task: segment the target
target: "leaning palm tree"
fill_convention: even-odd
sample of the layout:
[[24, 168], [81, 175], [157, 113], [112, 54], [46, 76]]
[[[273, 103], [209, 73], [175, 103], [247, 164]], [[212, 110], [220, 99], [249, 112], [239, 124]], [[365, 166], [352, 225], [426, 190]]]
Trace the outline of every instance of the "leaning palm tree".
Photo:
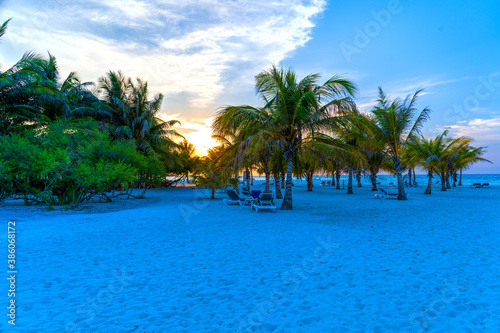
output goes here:
[[398, 200], [407, 200], [402, 175], [403, 169], [402, 162], [402, 149], [407, 142], [419, 134], [424, 123], [429, 117], [430, 109], [426, 107], [421, 111], [417, 111], [416, 104], [419, 95], [422, 91], [422, 89], [417, 90], [411, 97], [410, 95], [403, 100], [396, 98], [392, 102], [379, 86], [379, 97], [377, 100], [377, 104], [371, 114], [373, 121], [364, 121], [362, 117], [356, 121], [358, 125], [370, 134], [374, 140], [385, 146], [385, 154], [390, 158], [398, 180]]
[[314, 142], [314, 133], [327, 129], [332, 118], [345, 110], [354, 107], [352, 96], [357, 91], [352, 82], [340, 76], [334, 76], [322, 85], [318, 85], [319, 74], [311, 74], [299, 81], [293, 69], [285, 69], [272, 66], [269, 70], [265, 70], [256, 76], [256, 89], [265, 104], [263, 108], [258, 108], [246, 105], [224, 107], [218, 110], [213, 123], [214, 134], [239, 128], [248, 128], [243, 132], [250, 133], [246, 140], [252, 140], [257, 137], [282, 150], [286, 163], [286, 184], [285, 193], [281, 209], [286, 210], [293, 209], [292, 198], [292, 183], [293, 161], [299, 150], [305, 143]]

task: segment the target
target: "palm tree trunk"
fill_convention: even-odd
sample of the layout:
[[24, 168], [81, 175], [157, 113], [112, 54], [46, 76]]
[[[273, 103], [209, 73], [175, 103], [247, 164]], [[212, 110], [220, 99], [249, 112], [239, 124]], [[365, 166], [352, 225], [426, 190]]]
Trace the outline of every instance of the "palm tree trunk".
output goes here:
[[250, 188], [250, 172], [248, 168], [246, 168], [245, 173], [246, 180], [247, 186], [247, 188]]
[[253, 187], [254, 183], [253, 185], [254, 180], [253, 177], [253, 172], [251, 169], [250, 174], [250, 178], [251, 178], [250, 182]]
[[361, 180], [361, 170], [358, 170], [356, 174], [357, 186], [358, 187], [362, 187]]
[[211, 199], [215, 199], [216, 188], [212, 188], [211, 191]]
[[456, 171], [453, 171], [452, 173], [453, 183], [452, 187], [457, 187], [457, 175]]
[[377, 183], [376, 185], [377, 180], [377, 176], [374, 170], [371, 170], [370, 174], [370, 178], [372, 185], [371, 191], [377, 191]]
[[424, 193], [425, 194], [431, 194], [432, 190], [432, 177], [433, 179], [432, 171], [429, 171], [428, 178], [428, 184], [426, 189]]
[[275, 185], [276, 199], [281, 199], [283, 198], [280, 185], [280, 177], [279, 173], [275, 173], [274, 179], [275, 181]]
[[416, 180], [415, 168], [413, 168], [413, 184], [416, 185], [417, 185]]
[[449, 169], [446, 174], [446, 189], [451, 189], [450, 182], [450, 174]]
[[353, 171], [351, 167], [349, 167], [348, 180], [347, 194], [353, 194], [353, 185], [352, 187], [353, 179]]
[[270, 193], [270, 173], [267, 169], [265, 170], [264, 170], [266, 182], [265, 181], [265, 186], [264, 193]]
[[440, 174], [441, 186], [441, 191], [446, 191], [446, 183], [445, 185], [446, 181], [446, 176], [445, 172], [441, 172]]
[[398, 170], [397, 173], [398, 191], [398, 200], [408, 200], [407, 196], [406, 196], [403, 178], [400, 170]]
[[292, 183], [293, 161], [293, 156], [291, 151], [287, 152], [285, 152], [285, 157], [287, 165], [287, 171], [286, 180], [285, 193], [283, 201], [280, 209], [283, 210], [292, 210], [293, 208], [292, 197]]
[[281, 176], [281, 188], [284, 189], [285, 187], [285, 173], [282, 173]]
[[335, 173], [332, 173], [332, 177], [331, 186], [335, 186], [335, 182], [336, 184], [335, 179]]
[[340, 180], [341, 174], [340, 176], [340, 171], [338, 168], [336, 171], [336, 189], [340, 189]]
[[460, 173], [459, 178], [458, 186], [462, 186], [462, 169], [460, 169]]
[[306, 172], [307, 189], [307, 191], [312, 191], [313, 189], [313, 176], [312, 172], [308, 172], [310, 171]]
[[412, 170], [410, 167], [408, 170], [408, 175], [409, 179], [408, 177], [409, 182], [409, 186], [412, 186]]
[[186, 178], [187, 184], [191, 183], [189, 181], [189, 173], [186, 173]]

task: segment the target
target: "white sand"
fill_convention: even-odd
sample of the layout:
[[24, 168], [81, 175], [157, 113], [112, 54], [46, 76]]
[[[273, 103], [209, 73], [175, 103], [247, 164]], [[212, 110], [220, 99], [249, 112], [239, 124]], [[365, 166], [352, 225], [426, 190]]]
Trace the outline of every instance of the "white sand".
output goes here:
[[[17, 289], [18, 317], [16, 328], [18, 332], [217, 332], [251, 331], [274, 332], [500, 332], [500, 188], [480, 189], [464, 187], [423, 196], [423, 188], [409, 189], [411, 200], [403, 202], [392, 200], [377, 200], [366, 186], [349, 195], [330, 187], [315, 187], [313, 192], [306, 192], [303, 185], [294, 187], [294, 211], [263, 212], [257, 214], [246, 207], [222, 205], [223, 194], [218, 192], [216, 200], [207, 200], [202, 189], [174, 188], [148, 191], [150, 199], [132, 209], [100, 213], [60, 212], [0, 208], [5, 226], [8, 219], [17, 219], [18, 273]], [[8, 329], [7, 319], [4, 314], [0, 329]], [[4, 280], [2, 294], [8, 289]], [[2, 239], [7, 239], [4, 225]]]

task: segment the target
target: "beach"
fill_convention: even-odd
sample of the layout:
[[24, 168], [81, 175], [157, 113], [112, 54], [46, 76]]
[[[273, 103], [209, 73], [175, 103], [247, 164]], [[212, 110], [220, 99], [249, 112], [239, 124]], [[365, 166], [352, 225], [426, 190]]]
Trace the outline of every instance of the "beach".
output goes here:
[[[500, 187], [480, 188], [461, 187], [442, 192], [435, 185], [432, 195], [424, 195], [425, 183], [416, 188], [407, 188], [410, 201], [378, 200], [368, 186], [354, 187], [354, 196], [330, 186], [320, 186], [316, 179], [314, 190], [307, 193], [304, 181], [296, 181], [293, 190], [294, 210], [256, 213], [247, 206], [224, 206], [222, 200], [227, 195], [219, 191], [213, 201], [205, 189], [182, 187], [148, 190], [146, 199], [103, 203], [76, 211], [50, 211], [42, 209], [6, 206], [0, 207], [4, 225], [15, 219], [17, 228], [17, 312], [16, 329], [20, 332], [413, 332], [500, 332], [500, 248], [498, 239], [500, 232]], [[5, 317], [0, 324], [2, 330], [10, 328]], [[5, 279], [1, 290], [9, 290]], [[6, 226], [1, 237], [6, 240]]]

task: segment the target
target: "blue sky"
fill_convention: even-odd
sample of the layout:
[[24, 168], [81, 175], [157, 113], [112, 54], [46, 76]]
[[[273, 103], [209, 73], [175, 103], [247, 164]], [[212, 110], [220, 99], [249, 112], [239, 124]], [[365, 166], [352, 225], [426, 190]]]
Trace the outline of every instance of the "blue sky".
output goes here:
[[83, 80], [94, 81], [109, 70], [123, 70], [128, 76], [145, 78], [154, 91], [164, 93], [164, 119], [180, 119], [183, 123], [183, 133], [203, 151], [204, 147], [212, 145], [208, 125], [215, 110], [222, 105], [260, 103], [254, 93], [253, 78], [259, 71], [277, 63], [293, 67], [301, 76], [316, 72], [321, 73], [324, 80], [335, 74], [344, 74], [355, 82], [359, 89], [357, 102], [361, 110], [370, 111], [379, 85], [393, 97], [403, 97], [421, 87], [426, 89], [419, 102], [421, 108], [428, 106], [434, 111], [424, 130], [424, 135], [436, 135], [447, 127], [456, 135], [470, 135], [476, 139], [476, 145], [489, 146], [487, 156], [495, 165], [477, 164], [469, 173], [500, 173], [500, 26], [500, 2], [491, 0], [475, 1], [370, 1], [366, 0], [350, 1], [299, 0], [285, 1], [184, 1], [82, 0], [64, 1], [60, 0], [28, 1], [0, 0], [0, 20], [13, 19], [0, 47], [0, 62], [4, 67], [12, 65], [27, 49], [42, 53], [49, 51], [57, 57], [63, 76], [75, 70]]

